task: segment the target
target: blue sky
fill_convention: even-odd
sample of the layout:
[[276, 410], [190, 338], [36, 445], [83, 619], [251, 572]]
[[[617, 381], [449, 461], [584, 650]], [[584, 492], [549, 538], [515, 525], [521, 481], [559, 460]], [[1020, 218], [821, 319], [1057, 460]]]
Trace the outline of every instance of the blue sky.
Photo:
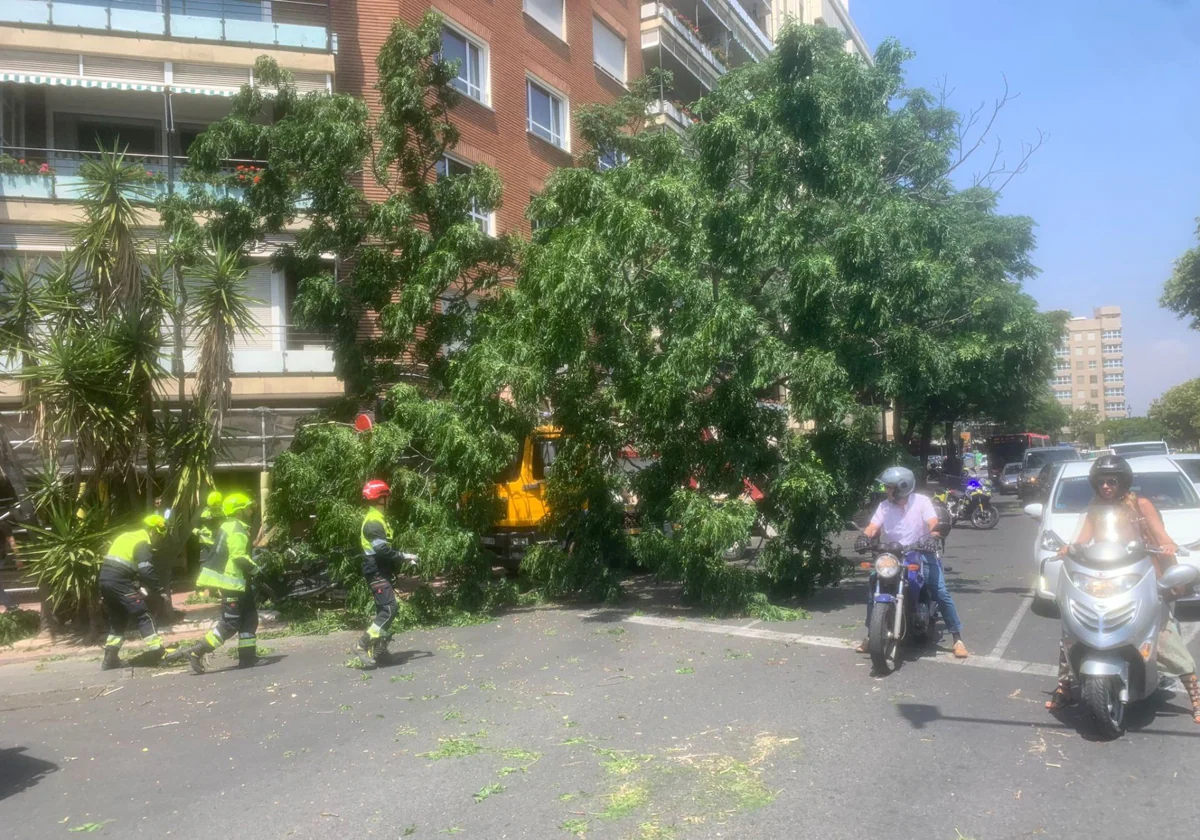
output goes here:
[[[994, 99], [1003, 91], [1003, 76], [1020, 97], [1004, 109], [997, 133], [1011, 152], [1041, 129], [1051, 135], [1024, 173], [1007, 186], [1001, 211], [1029, 215], [1038, 222], [1035, 262], [1043, 272], [1026, 287], [1044, 309], [1067, 309], [1077, 315], [1089, 314], [1095, 305], [1118, 305], [1123, 308], [1127, 399], [1135, 414], [1143, 414], [1153, 398], [1170, 387], [1200, 375], [1200, 335], [1157, 305], [1159, 293], [1175, 259], [1195, 242], [1196, 217], [1200, 215], [1200, 0], [922, 0], [851, 0], [850, 11], [872, 49], [890, 35], [918, 54], [907, 68], [909, 85], [935, 87], [944, 76], [954, 92], [951, 105], [962, 111]], [[992, 155], [981, 153], [977, 168], [985, 168]]]

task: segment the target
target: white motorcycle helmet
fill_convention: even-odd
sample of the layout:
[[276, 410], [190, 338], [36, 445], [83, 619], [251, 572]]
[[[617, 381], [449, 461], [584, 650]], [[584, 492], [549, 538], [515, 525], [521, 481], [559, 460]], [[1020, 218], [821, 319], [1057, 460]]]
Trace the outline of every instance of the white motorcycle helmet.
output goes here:
[[916, 487], [916, 481], [914, 473], [910, 469], [898, 466], [887, 468], [878, 478], [878, 482], [893, 491], [889, 496], [899, 499], [904, 499], [913, 493]]

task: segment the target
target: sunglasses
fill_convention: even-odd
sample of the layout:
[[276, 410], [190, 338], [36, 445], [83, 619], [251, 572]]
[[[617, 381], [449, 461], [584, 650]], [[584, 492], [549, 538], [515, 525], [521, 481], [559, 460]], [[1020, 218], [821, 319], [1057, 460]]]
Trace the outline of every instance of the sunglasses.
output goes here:
[[1101, 478], [1098, 483], [1102, 486], [1111, 486], [1116, 487], [1119, 483], [1117, 479], [1113, 478]]

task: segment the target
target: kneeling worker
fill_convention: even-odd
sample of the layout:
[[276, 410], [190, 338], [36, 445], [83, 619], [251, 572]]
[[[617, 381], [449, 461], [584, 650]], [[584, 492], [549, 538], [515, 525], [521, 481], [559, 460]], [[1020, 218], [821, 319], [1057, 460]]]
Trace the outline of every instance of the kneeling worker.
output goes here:
[[238, 667], [251, 667], [257, 662], [256, 635], [258, 620], [252, 577], [258, 570], [250, 554], [249, 524], [253, 511], [253, 501], [246, 494], [235, 492], [224, 497], [222, 509], [225, 518], [217, 532], [215, 542], [197, 579], [196, 588], [214, 588], [220, 592], [222, 614], [216, 625], [201, 642], [188, 649], [180, 649], [168, 657], [169, 662], [187, 656], [193, 673], [202, 674], [207, 670], [207, 654], [215, 650], [236, 633], [238, 637]]

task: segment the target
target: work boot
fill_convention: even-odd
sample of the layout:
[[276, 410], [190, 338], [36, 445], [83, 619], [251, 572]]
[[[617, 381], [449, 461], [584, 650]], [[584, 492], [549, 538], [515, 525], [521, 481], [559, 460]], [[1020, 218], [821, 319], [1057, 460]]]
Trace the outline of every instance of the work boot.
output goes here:
[[199, 675], [207, 672], [207, 662], [206, 657], [214, 648], [203, 640], [189, 648], [179, 648], [165, 658], [165, 663], [172, 663], [184, 658], [188, 659], [192, 673]]
[[250, 668], [256, 666], [258, 659], [256, 647], [240, 647], [238, 650], [238, 668]]
[[388, 649], [390, 639], [384, 638], [379, 638], [375, 643], [373, 652], [375, 661], [377, 665], [386, 665], [390, 658], [390, 652]]
[[128, 664], [133, 667], [152, 667], [157, 665], [163, 660], [165, 653], [162, 647], [145, 649], [131, 658]]
[[364, 633], [356, 643], [353, 652], [358, 656], [364, 667], [375, 667], [377, 663], [375, 657], [375, 647], [374, 642], [368, 634]]
[[105, 648], [102, 664], [102, 671], [117, 669], [121, 668], [122, 664], [119, 654], [119, 648], [114, 646]]

